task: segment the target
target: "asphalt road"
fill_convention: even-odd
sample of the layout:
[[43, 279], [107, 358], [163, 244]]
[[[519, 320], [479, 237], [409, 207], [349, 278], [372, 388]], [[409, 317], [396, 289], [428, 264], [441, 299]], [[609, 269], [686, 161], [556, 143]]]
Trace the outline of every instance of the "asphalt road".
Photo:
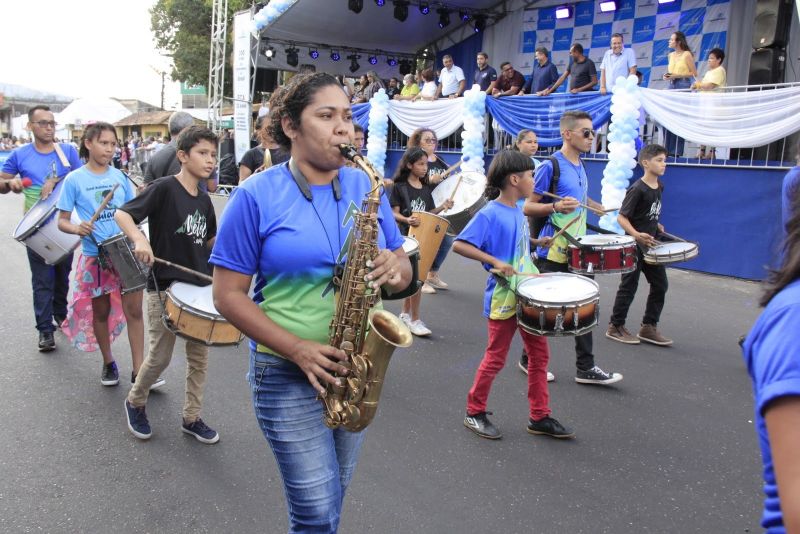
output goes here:
[[[760, 458], [753, 427], [751, 390], [736, 340], [756, 319], [757, 284], [670, 269], [670, 288], [660, 328], [676, 342], [672, 348], [620, 345], [602, 337], [619, 277], [597, 277], [601, 287], [601, 326], [594, 331], [598, 365], [624, 374], [624, 380], [611, 388], [575, 384], [572, 339], [552, 339], [551, 369], [558, 379], [550, 385], [553, 415], [576, 430], [577, 438], [567, 442], [526, 434], [526, 380], [515, 364], [521, 345], [515, 339], [508, 365], [496, 379], [490, 400], [494, 423], [505, 433], [501, 441], [482, 440], [463, 427], [465, 399], [486, 341], [486, 324], [480, 313], [484, 274], [477, 264], [451, 254], [441, 274], [453, 289], [423, 298], [423, 317], [435, 335], [393, 355], [377, 418], [372, 424], [344, 508], [340, 532], [469, 533], [756, 532], [761, 508]], [[203, 445], [179, 431], [185, 362], [179, 355], [165, 374], [167, 386], [152, 394], [147, 410], [155, 433], [149, 442], [140, 442], [127, 432], [122, 404], [129, 384], [107, 389], [99, 384], [100, 356], [76, 351], [57, 333], [58, 351], [43, 355], [37, 351], [25, 248], [9, 237], [21, 216], [22, 199], [12, 194], [0, 196], [0, 251], [3, 268], [0, 361], [0, 532], [115, 532], [285, 532], [287, 523], [283, 492], [275, 462], [253, 416], [246, 380], [247, 348], [213, 348], [203, 418], [222, 435], [218, 445]], [[130, 374], [130, 356], [124, 335], [113, 347], [123, 377]], [[638, 325], [646, 296], [643, 280], [628, 325]]]

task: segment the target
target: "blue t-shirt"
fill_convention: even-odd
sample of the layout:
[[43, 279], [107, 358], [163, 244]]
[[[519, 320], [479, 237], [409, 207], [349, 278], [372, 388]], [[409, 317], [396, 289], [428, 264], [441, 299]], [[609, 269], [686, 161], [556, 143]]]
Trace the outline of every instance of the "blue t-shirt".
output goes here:
[[762, 456], [765, 500], [761, 526], [771, 533], [785, 533], [769, 438], [763, 416], [764, 410], [772, 401], [787, 396], [800, 396], [800, 280], [795, 280], [773, 298], [759, 317], [747, 336], [744, 348], [744, 359], [753, 383], [755, 402], [755, 420]]
[[[331, 185], [317, 186], [311, 184], [312, 202], [306, 199], [292, 178], [287, 163], [273, 167], [250, 178], [235, 190], [223, 214], [210, 260], [212, 264], [247, 275], [257, 275], [253, 299], [267, 316], [283, 328], [303, 339], [327, 343], [330, 322], [336, 310], [331, 282], [335, 266], [346, 256], [353, 225], [353, 213], [361, 210], [362, 201], [371, 189], [370, 181], [361, 170], [344, 167], [340, 169], [341, 199], [337, 202]], [[400, 249], [403, 241], [386, 196], [382, 195], [379, 213], [379, 248]], [[251, 341], [251, 348], [264, 353], [270, 350]]]
[[55, 150], [49, 153], [41, 153], [36, 150], [34, 143], [30, 143], [14, 150], [2, 167], [2, 171], [13, 176], [19, 174], [22, 179], [31, 178], [32, 185], [24, 189], [25, 199], [25, 212], [38, 200], [45, 180], [51, 176], [54, 163], [56, 176], [61, 178], [71, 171], [80, 168], [82, 164], [77, 151], [72, 145], [60, 143], [60, 147], [70, 164], [70, 168], [63, 166]]
[[[530, 249], [530, 233], [527, 219], [519, 207], [511, 207], [495, 200], [490, 202], [476, 214], [456, 239], [467, 242], [484, 252], [511, 265], [520, 273], [539, 273], [531, 260]], [[496, 276], [491, 273], [487, 279], [484, 297], [484, 306], [483, 315], [490, 319], [502, 320], [512, 317], [516, 311], [516, 297], [514, 290], [521, 279], [517, 277], [511, 277], [511, 287], [507, 288], [497, 282]], [[483, 263], [484, 269], [489, 270], [493, 266]]]
[[798, 165], [789, 170], [783, 179], [782, 188], [782, 217], [781, 230], [785, 238], [785, 228], [791, 216], [791, 204], [792, 196], [795, 195], [800, 194], [800, 165]]
[[[554, 193], [563, 197], [570, 196], [586, 204], [588, 197], [588, 178], [585, 168], [582, 163], [576, 165], [566, 159], [561, 151], [557, 151], [552, 155], [559, 160], [559, 176], [557, 189]], [[573, 236], [583, 236], [586, 232], [586, 209], [579, 207], [570, 214], [555, 213], [551, 214], [540, 233], [539, 237], [546, 237], [553, 236], [556, 232], [552, 223], [562, 228], [577, 216], [582, 219], [569, 227], [566, 232]], [[540, 246], [537, 250], [538, 257], [559, 263], [567, 263], [568, 240], [562, 235], [555, 240], [548, 249]], [[549, 192], [553, 174], [553, 163], [549, 160], [545, 160], [536, 169], [534, 174], [535, 186], [535, 193]], [[554, 201], [549, 197], [545, 196], [539, 201], [545, 203]]]
[[107, 205], [94, 224], [94, 232], [89, 236], [82, 238], [82, 250], [84, 256], [98, 256], [97, 244], [121, 231], [114, 219], [114, 215], [117, 208], [134, 198], [134, 192], [129, 181], [120, 170], [109, 166], [104, 173], [99, 175], [94, 173], [85, 166], [68, 174], [63, 185], [63, 190], [56, 207], [62, 211], [72, 212], [74, 208], [82, 221], [89, 221], [105, 197], [111, 190], [115, 184], [120, 184], [111, 200]]

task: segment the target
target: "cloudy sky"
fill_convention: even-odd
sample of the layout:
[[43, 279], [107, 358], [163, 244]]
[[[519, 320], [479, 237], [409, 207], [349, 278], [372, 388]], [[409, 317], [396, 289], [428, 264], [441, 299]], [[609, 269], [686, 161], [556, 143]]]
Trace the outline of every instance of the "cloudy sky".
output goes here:
[[10, 0], [2, 2], [3, 29], [0, 33], [5, 44], [0, 61], [0, 81], [75, 97], [102, 96], [121, 98], [136, 98], [155, 105], [160, 105], [161, 77], [155, 70], [166, 71], [165, 107], [172, 108], [177, 105], [179, 97], [178, 84], [169, 80], [170, 60], [155, 49], [151, 32], [149, 9], [156, 0], [81, 0], [77, 1], [51, 0]]

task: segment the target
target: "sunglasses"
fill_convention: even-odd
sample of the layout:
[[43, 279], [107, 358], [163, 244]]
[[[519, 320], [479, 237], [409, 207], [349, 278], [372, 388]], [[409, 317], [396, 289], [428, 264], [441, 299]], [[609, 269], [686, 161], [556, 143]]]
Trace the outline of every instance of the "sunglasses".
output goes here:
[[596, 136], [596, 131], [592, 129], [586, 128], [584, 128], [580, 130], [570, 130], [568, 131], [577, 132], [583, 132], [583, 138], [586, 139]]

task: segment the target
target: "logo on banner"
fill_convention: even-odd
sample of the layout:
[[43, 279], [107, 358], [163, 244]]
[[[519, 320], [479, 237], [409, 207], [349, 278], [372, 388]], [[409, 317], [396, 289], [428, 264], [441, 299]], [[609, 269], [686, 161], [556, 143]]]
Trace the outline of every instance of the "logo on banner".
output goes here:
[[656, 23], [656, 17], [653, 16], [634, 19], [633, 32], [633, 43], [643, 43], [652, 41], [655, 35]]
[[668, 55], [670, 51], [668, 46], [669, 40], [658, 40], [653, 42], [652, 62], [651, 63], [652, 66], [665, 66], [669, 63], [668, 59]]
[[539, 16], [537, 25], [537, 29], [541, 30], [546, 29], [555, 29], [556, 22], [555, 15], [555, 8], [549, 8], [547, 9], [539, 9]]
[[679, 26], [686, 36], [701, 34], [703, 30], [703, 22], [705, 14], [705, 8], [698, 8], [696, 9], [692, 9], [681, 12]]
[[680, 29], [679, 26], [679, 13], [670, 13], [672, 14], [658, 15], [656, 19], [656, 27], [655, 40], [666, 39], [668, 40], [672, 33]]
[[556, 51], [565, 50], [569, 50], [571, 46], [572, 40], [573, 28], [565, 28], [563, 29], [557, 29], [554, 31], [553, 44], [553, 50]]
[[637, 65], [641, 65], [646, 63], [646, 62], [650, 60], [650, 56], [645, 48], [646, 47], [641, 47], [639, 52], [636, 56], [637, 61]]
[[543, 35], [537, 42], [537, 47], [539, 47], [543, 46], [549, 48], [550, 48], [551, 42], [552, 42], [549, 36], [547, 35]]
[[594, 11], [595, 7], [593, 1], [578, 2], [574, 7], [575, 27], [583, 26], [591, 26], [594, 21]]
[[605, 24], [598, 24], [593, 27], [591, 48], [603, 48], [609, 45], [612, 32], [612, 23], [607, 23]]
[[636, 2], [635, 0], [623, 0], [620, 2], [618, 2], [618, 8], [614, 14], [614, 18], [616, 21], [628, 19], [633, 19], [635, 14]]
[[711, 49], [716, 48], [725, 49], [726, 41], [726, 32], [714, 32], [705, 34], [702, 38], [698, 59], [701, 61], [706, 60]]
[[584, 44], [585, 43], [590, 43], [591, 39], [591, 35], [584, 29], [581, 29], [579, 33], [573, 33], [573, 42]]
[[658, 14], [680, 12], [682, 9], [682, 0], [676, 0], [666, 3], [659, 3], [658, 8]]
[[536, 31], [528, 31], [523, 33], [521, 52], [524, 53], [534, 53], [536, 46]]
[[523, 24], [533, 24], [537, 23], [537, 18], [538, 10], [525, 10], [523, 14]]
[[630, 38], [632, 33], [633, 19], [625, 21], [619, 22], [614, 22], [612, 25], [612, 33], [620, 33], [623, 37], [624, 41], [630, 42]]

